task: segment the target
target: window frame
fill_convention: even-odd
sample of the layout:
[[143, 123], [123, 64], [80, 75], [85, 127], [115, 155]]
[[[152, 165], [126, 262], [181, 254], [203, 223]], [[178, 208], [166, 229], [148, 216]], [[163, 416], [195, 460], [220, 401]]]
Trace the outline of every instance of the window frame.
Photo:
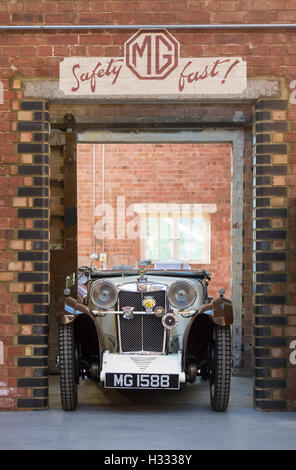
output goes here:
[[[182, 261], [195, 265], [211, 264], [211, 219], [210, 214], [217, 211], [217, 206], [214, 204], [169, 204], [167, 205], [163, 204], [151, 203], [149, 204], [145, 204], [145, 210], [139, 211], [140, 219], [141, 245], [140, 249], [141, 253], [141, 259], [147, 259], [147, 246], [146, 242], [147, 226], [147, 218], [152, 215], [160, 220], [162, 216], [171, 218], [176, 221], [180, 220], [182, 216], [189, 215], [192, 219], [199, 216], [205, 220], [207, 229], [205, 241], [206, 248], [204, 257], [200, 259], [190, 259], [182, 258]], [[179, 242], [180, 238], [173, 237], [173, 246], [171, 258], [180, 259], [179, 254]], [[154, 264], [160, 260], [160, 258], [156, 259], [150, 261]], [[177, 206], [181, 209], [174, 210], [173, 206]], [[187, 206], [184, 213], [182, 209]], [[153, 210], [149, 213], [149, 208]], [[156, 209], [162, 206], [160, 210]], [[160, 246], [158, 242], [158, 250]]]

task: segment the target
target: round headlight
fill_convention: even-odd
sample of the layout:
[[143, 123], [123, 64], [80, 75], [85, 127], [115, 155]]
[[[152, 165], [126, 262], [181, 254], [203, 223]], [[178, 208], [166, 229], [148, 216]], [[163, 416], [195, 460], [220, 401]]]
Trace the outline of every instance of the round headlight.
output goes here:
[[117, 301], [118, 295], [117, 289], [113, 283], [106, 281], [98, 281], [91, 286], [90, 293], [90, 297], [93, 304], [99, 308], [107, 310], [113, 307]]
[[194, 288], [189, 282], [183, 281], [175, 281], [170, 285], [168, 292], [168, 299], [170, 304], [174, 307], [178, 309], [185, 309], [191, 306], [195, 302], [196, 298], [196, 293]]

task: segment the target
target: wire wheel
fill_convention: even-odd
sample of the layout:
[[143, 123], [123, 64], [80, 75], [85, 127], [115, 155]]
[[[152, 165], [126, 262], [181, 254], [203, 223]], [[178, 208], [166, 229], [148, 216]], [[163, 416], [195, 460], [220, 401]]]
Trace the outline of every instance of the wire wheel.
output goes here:
[[77, 358], [75, 353], [74, 330], [73, 322], [66, 325], [59, 325], [59, 358], [60, 380], [60, 388], [62, 408], [66, 411], [74, 411], [77, 407], [77, 384], [79, 380], [77, 372]]
[[223, 327], [215, 325], [213, 329], [213, 340], [211, 349], [212, 363], [210, 378], [210, 394], [211, 406], [214, 411], [225, 411], [228, 406], [230, 391], [230, 387], [232, 367], [231, 340], [231, 332], [230, 327]]

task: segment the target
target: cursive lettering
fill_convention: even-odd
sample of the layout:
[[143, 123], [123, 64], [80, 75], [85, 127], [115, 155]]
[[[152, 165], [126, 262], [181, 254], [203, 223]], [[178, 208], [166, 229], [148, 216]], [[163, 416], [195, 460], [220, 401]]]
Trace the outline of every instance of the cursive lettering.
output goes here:
[[74, 64], [72, 68], [72, 73], [76, 81], [76, 85], [73, 86], [71, 90], [72, 92], [76, 92], [79, 90], [81, 83], [85, 82], [89, 82], [91, 91], [93, 93], [95, 92], [97, 83], [97, 79], [105, 77], [109, 77], [113, 78], [111, 85], [115, 84], [119, 76], [122, 66], [123, 59], [111, 59], [103, 66], [102, 62], [98, 62], [92, 70], [86, 72], [80, 73], [79, 69], [81, 68], [79, 64]]
[[191, 70], [190, 67], [192, 65], [192, 61], [187, 62], [180, 74], [179, 81], [179, 90], [181, 93], [184, 89], [186, 84], [191, 84], [200, 80], [204, 80], [208, 79], [215, 78], [219, 79], [221, 76], [221, 84], [224, 84], [230, 73], [233, 68], [241, 62], [238, 60], [233, 61], [227, 69], [226, 73], [222, 71], [220, 65], [231, 62], [231, 59], [218, 59], [213, 62], [211, 61], [200, 70], [194, 71]]

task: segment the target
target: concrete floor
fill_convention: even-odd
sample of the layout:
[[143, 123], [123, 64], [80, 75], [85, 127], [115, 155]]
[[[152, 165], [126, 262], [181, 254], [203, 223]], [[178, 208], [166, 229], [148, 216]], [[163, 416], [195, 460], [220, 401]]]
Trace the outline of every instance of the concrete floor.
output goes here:
[[262, 412], [254, 410], [252, 406], [252, 379], [243, 377], [233, 377], [230, 404], [226, 413], [214, 413], [209, 406], [209, 386], [207, 381], [186, 386], [182, 391], [163, 392], [106, 390], [101, 385], [97, 385], [90, 381], [86, 381], [79, 386], [79, 408], [74, 412], [64, 412], [60, 406], [58, 376], [50, 376], [50, 396], [49, 409], [44, 411], [0, 412], [0, 450], [7, 450], [121, 450], [208, 450], [212, 449], [239, 450], [255, 450], [296, 449], [296, 414], [292, 412]]

